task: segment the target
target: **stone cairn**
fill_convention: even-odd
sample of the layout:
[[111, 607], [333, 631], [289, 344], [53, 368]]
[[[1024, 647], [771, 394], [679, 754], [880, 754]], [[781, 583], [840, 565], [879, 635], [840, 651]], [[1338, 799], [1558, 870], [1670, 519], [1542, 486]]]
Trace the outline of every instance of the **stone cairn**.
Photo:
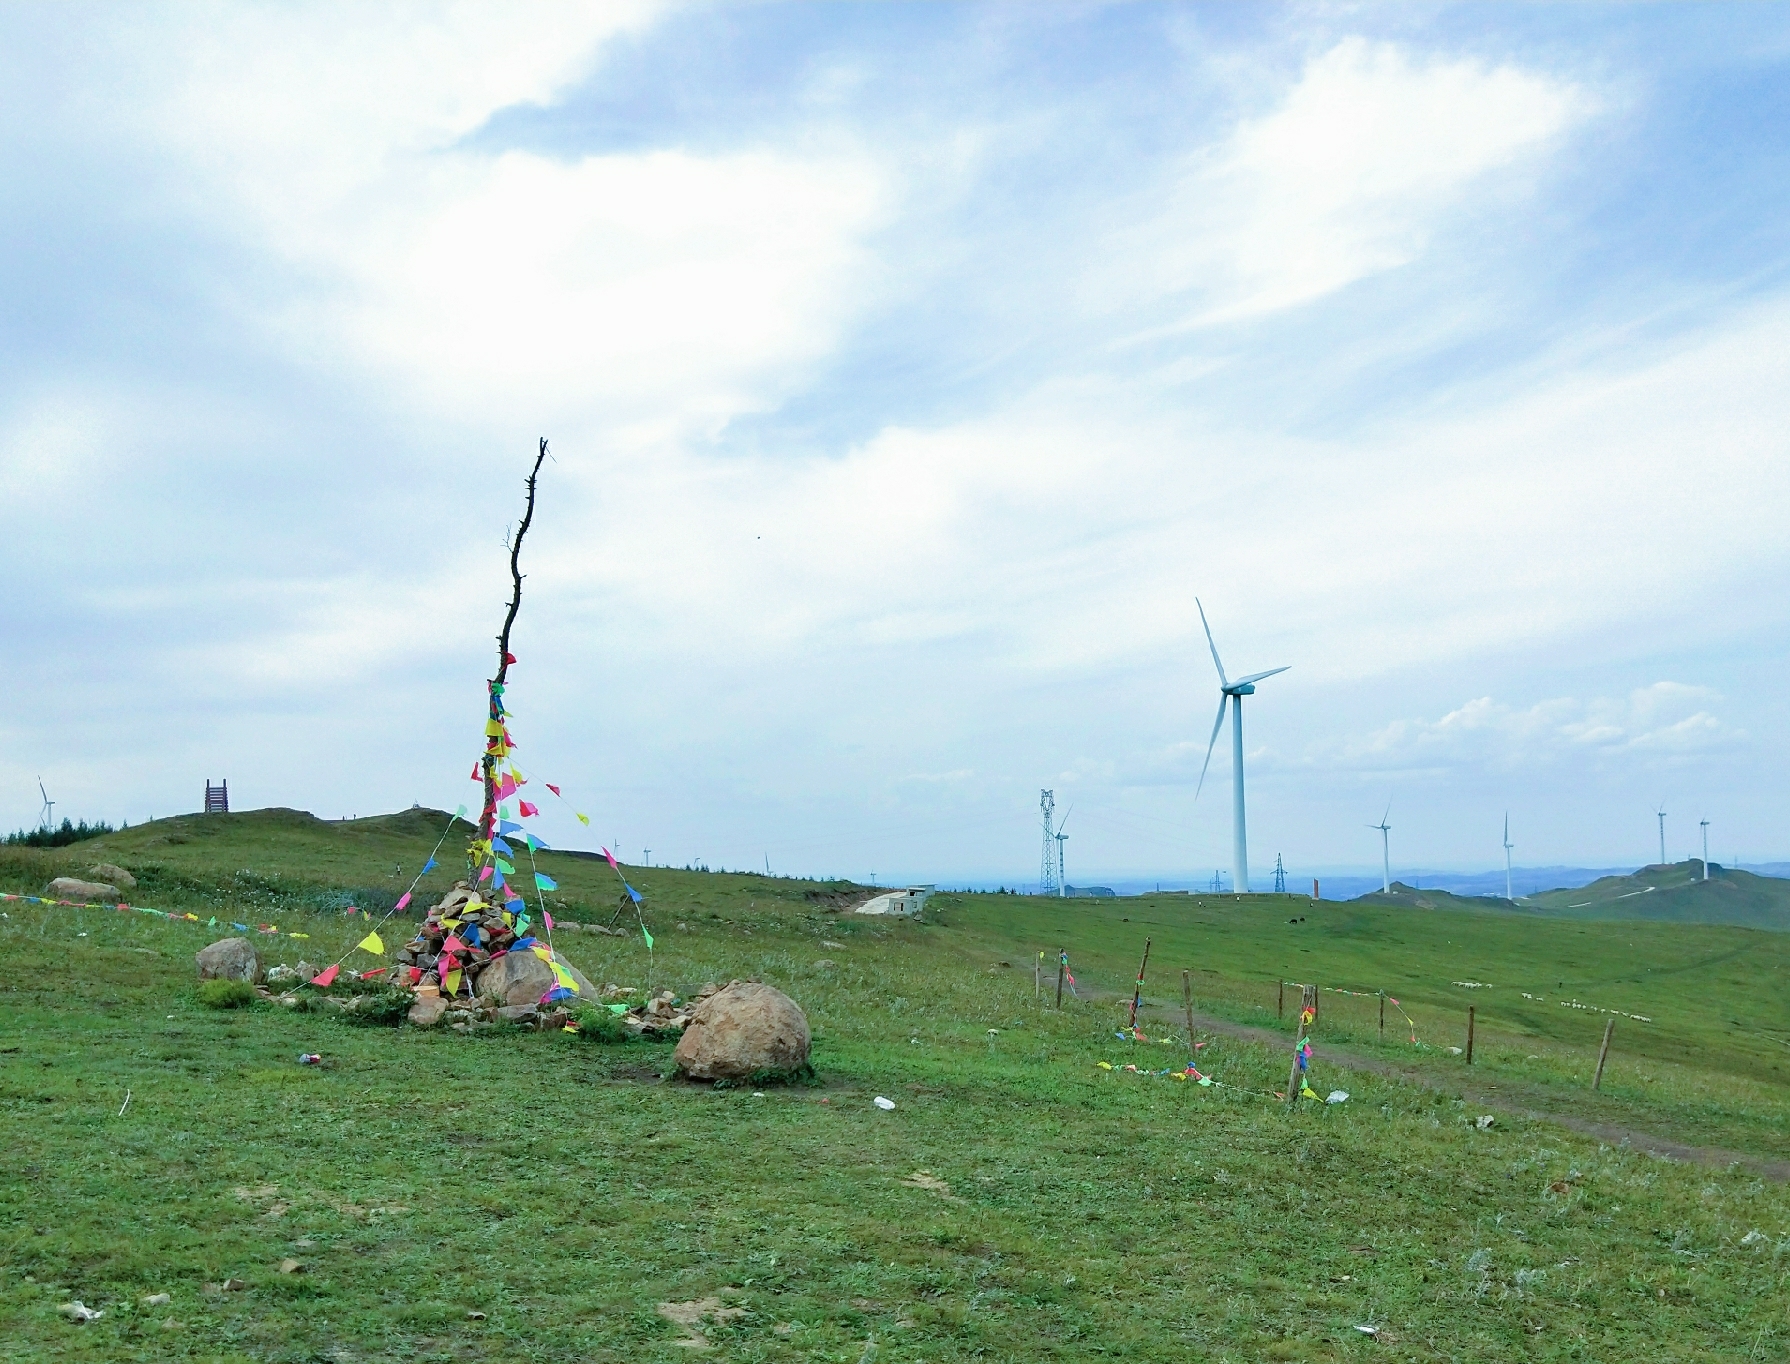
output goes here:
[[[438, 992], [448, 997], [476, 994], [477, 978], [492, 961], [510, 951], [519, 940], [518, 929], [527, 934], [527, 916], [515, 916], [483, 900], [462, 880], [428, 911], [417, 934], [394, 954], [399, 981], [417, 989], [433, 977]], [[447, 988], [450, 976], [455, 988]]]

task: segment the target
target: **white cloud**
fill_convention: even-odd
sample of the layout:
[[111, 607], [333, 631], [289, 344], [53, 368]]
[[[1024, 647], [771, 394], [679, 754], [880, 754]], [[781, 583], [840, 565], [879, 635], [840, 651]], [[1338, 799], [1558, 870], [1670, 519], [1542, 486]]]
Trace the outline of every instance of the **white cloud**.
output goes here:
[[1710, 712], [1719, 697], [1709, 689], [1662, 681], [1619, 698], [1556, 698], [1521, 709], [1488, 697], [1474, 698], [1437, 719], [1399, 720], [1373, 733], [1315, 749], [1307, 758], [1308, 764], [1363, 773], [1441, 772], [1471, 766], [1507, 771], [1562, 763], [1591, 764], [1637, 756], [1664, 761], [1707, 753], [1736, 744], [1746, 737]]
[[1168, 327], [1215, 324], [1296, 306], [1404, 264], [1422, 252], [1441, 221], [1462, 208], [1471, 187], [1476, 210], [1485, 211], [1487, 176], [1540, 154], [1594, 107], [1586, 92], [1569, 83], [1507, 65], [1415, 55], [1400, 46], [1351, 37], [1313, 59], [1272, 113], [1243, 121], [1223, 144], [1191, 156], [1170, 185], [1157, 189], [1169, 206], [1121, 235], [1113, 261], [1093, 276], [1095, 294], [1124, 296], [1129, 304], [1167, 292], [1194, 299], [1193, 315]]

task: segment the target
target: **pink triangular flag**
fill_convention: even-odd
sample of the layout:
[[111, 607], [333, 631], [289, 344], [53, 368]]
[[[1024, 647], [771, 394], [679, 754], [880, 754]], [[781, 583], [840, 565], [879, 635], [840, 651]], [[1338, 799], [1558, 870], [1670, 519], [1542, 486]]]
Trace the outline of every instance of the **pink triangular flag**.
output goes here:
[[338, 976], [340, 969], [339, 965], [332, 965], [314, 977], [310, 983], [319, 987], [326, 988], [332, 984]]
[[605, 847], [601, 851], [613, 869], [619, 870], [617, 861], [613, 854]]
[[553, 919], [550, 913], [543, 910], [543, 916], [547, 930], [551, 932], [554, 927]]

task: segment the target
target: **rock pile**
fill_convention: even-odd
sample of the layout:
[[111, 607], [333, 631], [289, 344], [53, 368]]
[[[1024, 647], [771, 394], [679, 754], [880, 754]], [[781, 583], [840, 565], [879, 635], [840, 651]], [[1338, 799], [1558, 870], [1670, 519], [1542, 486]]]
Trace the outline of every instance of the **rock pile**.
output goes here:
[[473, 993], [485, 968], [526, 941], [527, 914], [516, 915], [485, 901], [462, 880], [428, 911], [421, 927], [411, 941], [395, 953], [400, 981], [417, 988], [427, 976], [434, 976], [441, 992], [450, 997]]

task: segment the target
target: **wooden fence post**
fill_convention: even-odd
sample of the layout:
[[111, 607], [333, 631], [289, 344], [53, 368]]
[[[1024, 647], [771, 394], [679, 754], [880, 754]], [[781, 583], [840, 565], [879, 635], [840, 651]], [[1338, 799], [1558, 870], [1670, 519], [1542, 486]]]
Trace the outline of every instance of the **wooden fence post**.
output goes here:
[[1383, 1046], [1385, 1023], [1385, 994], [1382, 989], [1379, 993], [1379, 1041]]
[[1189, 1041], [1189, 1051], [1190, 1059], [1194, 1059], [1195, 1047], [1194, 1028], [1191, 991], [1190, 971], [1184, 969], [1182, 973], [1184, 1004]]
[[1141, 992], [1147, 968], [1147, 962], [1151, 947], [1151, 939], [1147, 938], [1143, 953], [1130, 1010], [1130, 1026], [1134, 1031], [1136, 1027], [1136, 1020], [1141, 1003]]
[[1034, 967], [1035, 1002], [1041, 1002], [1041, 975], [1043, 952], [1039, 951], [1036, 955]]
[[1465, 1052], [1465, 1058], [1466, 1064], [1472, 1064], [1473, 1058], [1475, 1031], [1475, 1006], [1470, 1006], [1468, 1013], [1467, 1040]]
[[1059, 954], [1058, 971], [1056, 991], [1056, 1009], [1061, 1010], [1064, 977], [1066, 966], [1066, 953], [1060, 949]]
[[1616, 1019], [1612, 1017], [1607, 1021], [1598, 1057], [1593, 1085], [1594, 1090], [1600, 1089], [1602, 1077]]
[[1284, 980], [1277, 983], [1278, 988], [1277, 999], [1277, 1020], [1284, 1020]]
[[1302, 987], [1301, 1010], [1287, 1092], [1286, 1101], [1289, 1105], [1296, 1103], [1300, 1095], [1300, 1084], [1302, 1076], [1302, 1050], [1308, 1036], [1308, 1025], [1306, 1021], [1308, 1013], [1314, 1023], [1317, 1006], [1317, 988], [1314, 984]]

